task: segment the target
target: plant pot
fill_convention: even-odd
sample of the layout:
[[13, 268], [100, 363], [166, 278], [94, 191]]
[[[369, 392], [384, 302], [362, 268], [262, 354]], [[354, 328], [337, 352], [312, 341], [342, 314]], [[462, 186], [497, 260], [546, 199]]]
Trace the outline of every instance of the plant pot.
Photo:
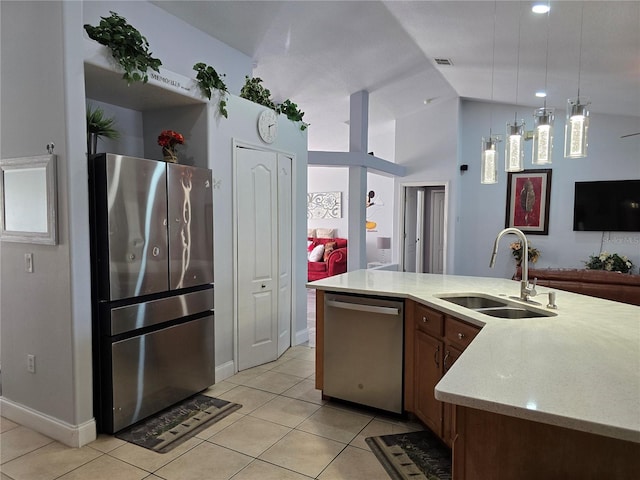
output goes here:
[[90, 155], [95, 155], [97, 152], [97, 146], [98, 134], [93, 132], [89, 132], [88, 134], [87, 132], [87, 154]]
[[163, 158], [165, 162], [172, 163], [178, 163], [178, 159], [177, 156], [174, 151], [171, 150], [167, 148], [162, 148], [163, 154]]

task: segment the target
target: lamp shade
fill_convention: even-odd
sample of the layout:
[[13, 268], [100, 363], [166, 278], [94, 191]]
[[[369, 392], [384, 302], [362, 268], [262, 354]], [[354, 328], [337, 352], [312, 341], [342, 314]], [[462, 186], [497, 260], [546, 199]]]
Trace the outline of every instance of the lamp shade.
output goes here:
[[481, 184], [493, 184], [497, 183], [497, 170], [498, 154], [496, 148], [497, 140], [496, 136], [489, 135], [489, 138], [482, 137], [481, 166]]
[[554, 109], [540, 108], [534, 112], [534, 130], [532, 154], [532, 163], [536, 165], [552, 164], [553, 133], [554, 116]]
[[391, 247], [391, 238], [389, 237], [377, 237], [377, 248], [380, 249], [390, 249]]
[[587, 151], [588, 143], [587, 138], [589, 123], [589, 113], [588, 106], [590, 102], [577, 98], [575, 99], [569, 99], [567, 103], [567, 117], [565, 125], [565, 143], [564, 154], [565, 158], [582, 158], [587, 156]]
[[524, 137], [525, 125], [523, 119], [519, 124], [516, 120], [513, 124], [507, 122], [507, 128], [505, 142], [505, 171], [510, 172], [518, 172], [524, 170]]

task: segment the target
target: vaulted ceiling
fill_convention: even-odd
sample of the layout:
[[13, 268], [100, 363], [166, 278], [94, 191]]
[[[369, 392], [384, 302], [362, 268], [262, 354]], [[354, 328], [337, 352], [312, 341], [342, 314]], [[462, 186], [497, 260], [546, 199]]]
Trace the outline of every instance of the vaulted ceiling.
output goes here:
[[[456, 97], [540, 107], [543, 101], [535, 96], [535, 91], [547, 89], [547, 106], [564, 110], [567, 98], [576, 96], [579, 86], [581, 96], [592, 100], [591, 112], [640, 117], [640, 1], [552, 1], [550, 14], [536, 15], [531, 12], [532, 1], [311, 1], [159, 1], [153, 3], [254, 59], [254, 75], [262, 78], [276, 100], [291, 99], [305, 112], [305, 118], [312, 126], [309, 133], [309, 148], [313, 150], [348, 150], [349, 96], [361, 89], [370, 93], [370, 134], [393, 129], [395, 119], [431, 107], [437, 102]], [[438, 65], [435, 59], [449, 59], [453, 65]]]

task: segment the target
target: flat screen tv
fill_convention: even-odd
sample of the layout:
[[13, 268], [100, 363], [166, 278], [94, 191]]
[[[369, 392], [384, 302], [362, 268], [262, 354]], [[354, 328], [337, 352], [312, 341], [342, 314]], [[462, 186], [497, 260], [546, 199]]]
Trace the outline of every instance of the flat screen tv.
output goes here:
[[620, 180], [616, 181], [599, 181], [575, 182], [574, 211], [573, 231], [600, 231], [623, 232], [640, 232], [640, 180]]

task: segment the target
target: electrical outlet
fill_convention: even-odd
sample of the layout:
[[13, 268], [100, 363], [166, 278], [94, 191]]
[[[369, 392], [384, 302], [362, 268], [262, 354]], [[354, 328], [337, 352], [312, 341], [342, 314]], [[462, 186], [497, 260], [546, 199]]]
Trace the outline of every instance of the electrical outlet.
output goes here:
[[28, 354], [27, 357], [27, 371], [31, 373], [35, 373], [36, 369], [36, 365], [35, 363], [36, 359], [34, 354]]

